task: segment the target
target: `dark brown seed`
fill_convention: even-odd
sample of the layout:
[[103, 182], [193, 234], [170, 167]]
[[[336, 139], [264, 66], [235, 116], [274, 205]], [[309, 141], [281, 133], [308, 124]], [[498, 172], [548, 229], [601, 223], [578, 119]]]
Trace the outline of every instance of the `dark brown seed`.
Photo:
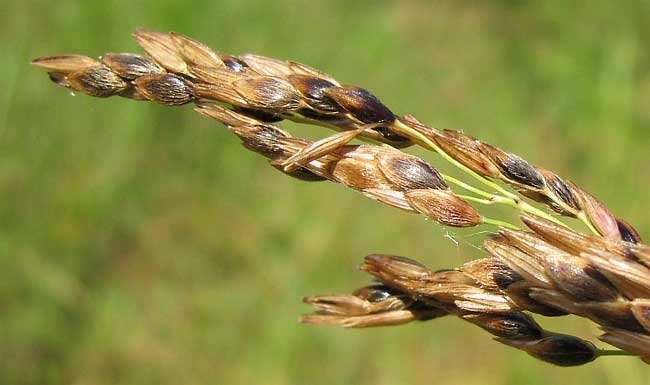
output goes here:
[[59, 72], [48, 72], [48, 75], [51, 81], [57, 84], [65, 87], [69, 87], [69, 85], [67, 82], [67, 74]]
[[326, 80], [310, 76], [302, 75], [292, 75], [288, 77], [289, 82], [305, 97], [306, 103], [311, 107], [323, 112], [336, 112], [338, 109], [338, 105], [331, 99], [325, 95], [324, 90], [335, 86], [336, 85]]
[[374, 303], [383, 301], [387, 299], [392, 296], [404, 295], [404, 294], [392, 288], [390, 288], [384, 285], [374, 285], [361, 288], [353, 292], [353, 295], [357, 297], [368, 301]]
[[327, 180], [327, 179], [306, 169], [302, 167], [299, 167], [290, 171], [286, 171], [282, 165], [278, 164], [274, 164], [270, 164], [275, 168], [288, 175], [299, 180], [309, 182], [316, 182], [323, 181]]
[[495, 282], [501, 290], [507, 289], [509, 287], [513, 284], [522, 280], [523, 278], [517, 273], [513, 270], [508, 267], [504, 264], [503, 264], [506, 268], [502, 270], [496, 271], [493, 274], [494, 280]]
[[243, 61], [236, 57], [230, 55], [224, 54], [218, 54], [218, 55], [224, 64], [229, 69], [234, 72], [244, 72], [248, 65]]
[[333, 87], [324, 89], [324, 93], [333, 100], [346, 111], [353, 115], [355, 118], [364, 123], [390, 123], [395, 120], [395, 116], [385, 105], [380, 102], [378, 98], [365, 89], [353, 86], [346, 86], [344, 87]]
[[159, 74], [164, 73], [164, 69], [150, 58], [145, 56], [127, 53], [110, 53], [101, 57], [102, 62], [123, 78], [131, 80], [144, 75], [151, 74]]
[[126, 82], [108, 68], [104, 66], [98, 66], [75, 72], [67, 76], [67, 82], [72, 89], [83, 92], [89, 95], [97, 97], [108, 97], [117, 95], [126, 89], [128, 85]]
[[636, 229], [626, 222], [617, 218], [617, 223], [619, 231], [621, 235], [622, 240], [627, 242], [634, 243], [641, 243], [642, 239]]
[[166, 105], [181, 105], [186, 104], [194, 100], [192, 88], [192, 84], [179, 76], [172, 74], [155, 74], [143, 76], [135, 80], [135, 84], [148, 99]]
[[493, 335], [511, 340], [539, 340], [542, 336], [542, 329], [529, 315], [519, 312], [513, 312], [515, 313], [497, 314], [484, 313], [478, 314], [469, 314], [462, 316], [462, 318], [480, 327]]
[[573, 336], [557, 334], [535, 341], [522, 341], [510, 340], [503, 338], [497, 338], [496, 340], [507, 345], [523, 350], [532, 356], [546, 362], [560, 366], [576, 366], [585, 364], [592, 361], [598, 357], [598, 351], [592, 343]]
[[481, 143], [480, 148], [483, 153], [491, 159], [496, 166], [509, 181], [531, 188], [541, 189], [545, 186], [543, 177], [526, 161], [515, 154], [509, 153], [488, 144]]
[[523, 279], [517, 273], [497, 258], [483, 258], [463, 264], [460, 270], [465, 274], [472, 278], [477, 285], [482, 288], [491, 291], [498, 291], [508, 286], [518, 280]]
[[416, 189], [433, 189], [444, 190], [448, 188], [442, 177], [437, 170], [427, 163], [419, 158], [395, 151], [383, 153], [378, 157], [378, 164], [380, 169], [388, 179], [405, 191]]

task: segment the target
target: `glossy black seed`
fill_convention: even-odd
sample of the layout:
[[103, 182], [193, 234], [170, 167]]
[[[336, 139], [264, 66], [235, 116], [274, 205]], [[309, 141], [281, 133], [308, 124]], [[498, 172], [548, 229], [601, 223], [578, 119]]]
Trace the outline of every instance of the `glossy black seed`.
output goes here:
[[375, 96], [365, 89], [358, 87], [349, 86], [345, 87], [334, 87], [326, 89], [324, 92], [343, 108], [354, 116], [355, 118], [364, 123], [389, 123], [395, 121], [395, 115]]
[[248, 66], [245, 62], [237, 58], [233, 57], [229, 57], [229, 58], [222, 59], [224, 65], [232, 71], [235, 72], [243, 72]]
[[55, 83], [60, 85], [67, 86], [66, 81], [66, 74], [58, 72], [48, 72], [48, 75], [51, 81]]
[[531, 165], [521, 158], [513, 154], [509, 154], [508, 158], [502, 162], [498, 162], [497, 165], [502, 173], [510, 180], [523, 185], [540, 189], [544, 187], [544, 180], [541, 176]]
[[296, 87], [306, 99], [305, 101], [312, 107], [318, 110], [328, 112], [334, 112], [338, 111], [338, 107], [337, 103], [327, 96], [324, 91], [335, 86], [335, 84], [323, 79], [310, 76], [300, 75], [291, 75], [288, 79], [294, 87]]
[[499, 314], [473, 314], [462, 318], [464, 318], [496, 336], [513, 340], [536, 340], [542, 337], [542, 329], [532, 318], [524, 313], [516, 312], [517, 313]]
[[539, 343], [534, 350], [528, 352], [532, 355], [547, 362], [560, 366], [572, 366], [581, 365], [593, 361], [597, 356], [597, 351], [592, 344], [575, 337], [559, 335], [546, 338]]
[[497, 286], [502, 290], [507, 289], [511, 285], [524, 279], [523, 277], [513, 270], [504, 264], [503, 263], [503, 268], [495, 271], [491, 274]]
[[299, 167], [289, 172], [285, 171], [282, 166], [277, 166], [277, 168], [284, 173], [294, 178], [298, 179], [302, 181], [311, 182], [317, 182], [326, 180], [327, 179], [310, 171], [302, 167]]
[[632, 243], [641, 243], [642, 239], [638, 233], [633, 227], [626, 223], [622, 221], [617, 219], [617, 223], [619, 231], [623, 240]]

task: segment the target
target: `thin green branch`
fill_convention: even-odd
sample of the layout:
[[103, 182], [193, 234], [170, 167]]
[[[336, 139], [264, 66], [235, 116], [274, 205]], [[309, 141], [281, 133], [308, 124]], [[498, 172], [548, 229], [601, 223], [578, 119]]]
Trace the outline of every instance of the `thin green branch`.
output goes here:
[[481, 183], [504, 195], [493, 194], [477, 188], [448, 175], [442, 175], [446, 180], [476, 194], [495, 202], [500, 203], [514, 208], [520, 211], [536, 215], [568, 228], [570, 227], [560, 220], [544, 211], [539, 209], [520, 199], [516, 194], [512, 193], [496, 183], [485, 178], [453, 158], [428, 138], [400, 121], [396, 120], [394, 124], [398, 126], [399, 130], [405, 132], [417, 138], [432, 150], [439, 154], [442, 158], [446, 160]]

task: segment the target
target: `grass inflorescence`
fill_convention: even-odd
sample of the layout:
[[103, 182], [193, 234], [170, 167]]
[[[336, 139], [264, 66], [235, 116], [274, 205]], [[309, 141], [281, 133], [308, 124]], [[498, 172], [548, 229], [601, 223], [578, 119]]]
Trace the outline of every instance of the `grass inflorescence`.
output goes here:
[[[533, 165], [516, 155], [461, 132], [430, 127], [411, 115], [399, 116], [365, 88], [340, 84], [334, 77], [300, 63], [247, 54], [238, 56], [217, 52], [182, 34], [139, 30], [133, 36], [148, 55], [109, 53], [97, 59], [76, 55], [53, 56], [36, 59], [32, 63], [47, 70], [52, 81], [64, 87], [96, 97], [118, 96], [173, 106], [193, 103], [197, 112], [222, 123], [241, 139], [243, 146], [268, 158], [272, 166], [289, 176], [306, 181], [329, 181], [339, 183], [383, 204], [422, 215], [442, 225], [453, 227], [497, 226], [484, 242], [486, 257], [452, 269], [433, 271], [412, 259], [378, 254], [368, 255], [360, 268], [380, 282], [360, 289], [349, 295], [324, 295], [304, 298], [317, 311], [303, 317], [303, 322], [358, 328], [401, 324], [452, 315], [481, 327], [503, 344], [523, 350], [535, 358], [561, 366], [582, 365], [602, 356], [629, 354], [650, 362], [650, 247], [643, 245], [635, 228], [613, 215], [606, 205], [580, 187], [549, 170]], [[602, 349], [580, 338], [543, 329], [530, 314], [549, 316], [576, 315], [590, 319], [605, 332], [599, 339], [623, 350]], [[295, 137], [276, 125], [284, 119], [333, 129], [339, 132], [315, 142]], [[461, 176], [445, 175], [423, 159], [406, 153], [404, 148], [415, 145], [431, 150], [455, 167]], [[511, 223], [482, 215], [480, 207], [499, 203], [519, 211], [522, 223]], [[562, 217], [578, 218], [590, 234], [571, 228]], [[366, 140], [369, 144], [350, 144], [355, 139]]]

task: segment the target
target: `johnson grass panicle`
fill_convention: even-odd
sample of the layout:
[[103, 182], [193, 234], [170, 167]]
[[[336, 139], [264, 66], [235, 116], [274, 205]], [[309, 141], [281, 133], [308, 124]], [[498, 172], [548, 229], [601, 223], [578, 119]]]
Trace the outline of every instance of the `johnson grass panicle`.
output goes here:
[[[221, 53], [181, 34], [139, 30], [133, 36], [148, 55], [109, 52], [98, 60], [78, 55], [51, 56], [33, 60], [33, 64], [46, 69], [52, 81], [64, 87], [96, 97], [118, 96], [173, 106], [194, 103], [196, 112], [222, 123], [241, 139], [243, 146], [268, 158], [272, 166], [288, 175], [306, 181], [332, 181], [358, 191], [371, 199], [408, 212], [419, 213], [442, 225], [456, 227], [495, 225], [499, 228], [483, 244], [488, 256], [454, 269], [434, 271], [408, 258], [371, 254], [360, 267], [381, 282], [345, 295], [323, 295], [304, 298], [317, 311], [302, 318], [308, 324], [334, 324], [355, 328], [401, 324], [452, 315], [483, 328], [499, 342], [524, 351], [541, 360], [563, 366], [581, 365], [604, 355], [636, 355], [650, 363], [650, 247], [642, 245], [640, 236], [632, 226], [614, 216], [602, 202], [571, 182], [516, 155], [483, 142], [462, 132], [429, 127], [410, 115], [398, 116], [365, 88], [342, 85], [333, 77], [303, 64], [247, 54], [238, 56]], [[590, 319], [606, 332], [599, 339], [623, 350], [602, 349], [580, 338], [544, 330], [530, 314], [550, 316], [576, 315]], [[285, 119], [334, 129], [339, 132], [315, 142], [294, 137], [275, 125]], [[458, 169], [463, 177], [442, 174], [430, 164], [401, 150], [415, 144], [431, 150]], [[521, 230], [522, 225], [483, 216], [478, 206], [500, 204], [517, 209], [527, 230]], [[592, 234], [588, 235], [570, 227], [556, 215], [578, 218]], [[369, 144], [349, 144], [356, 139], [367, 140]], [[528, 200], [544, 204], [550, 212]]]

